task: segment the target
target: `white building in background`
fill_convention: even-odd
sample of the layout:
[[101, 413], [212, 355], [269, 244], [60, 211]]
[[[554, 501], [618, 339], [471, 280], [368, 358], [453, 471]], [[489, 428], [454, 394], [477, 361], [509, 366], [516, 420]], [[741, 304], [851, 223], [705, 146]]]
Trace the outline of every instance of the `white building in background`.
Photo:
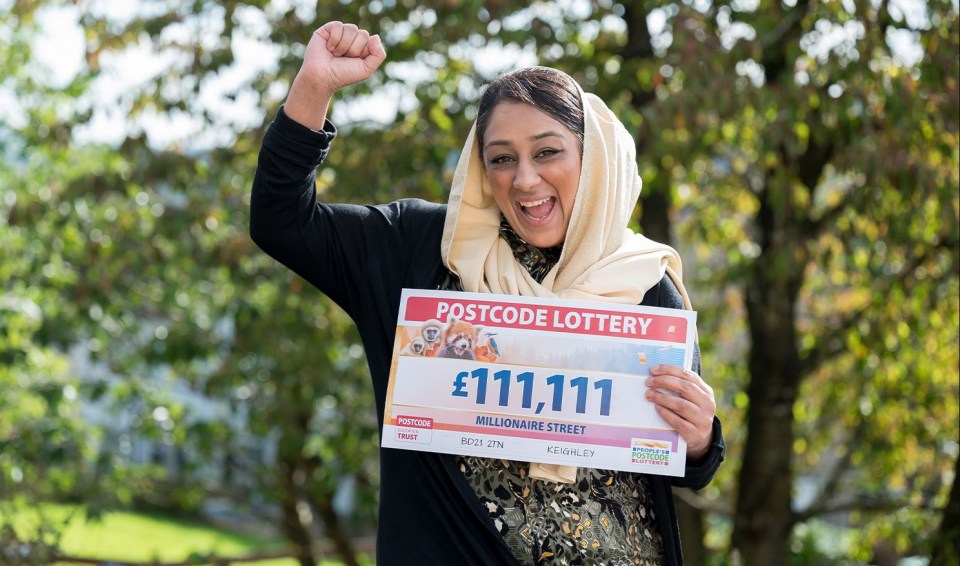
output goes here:
[[[250, 434], [250, 417], [247, 405], [241, 401], [232, 406], [226, 399], [209, 397], [200, 391], [203, 385], [193, 386], [166, 365], [144, 366], [145, 373], [136, 378], [146, 395], [130, 402], [119, 399], [115, 392], [128, 379], [113, 372], [106, 363], [93, 360], [85, 341], [81, 341], [67, 351], [71, 373], [77, 376], [84, 391], [100, 384], [105, 392], [95, 400], [86, 395], [79, 396], [81, 418], [103, 431], [101, 450], [116, 454], [132, 464], [151, 464], [161, 466], [171, 479], [199, 482], [209, 488], [213, 496], [205, 498], [203, 511], [209, 518], [236, 526], [277, 515], [277, 508], [258, 496], [255, 473], [259, 470], [276, 468], [278, 432], [262, 437]], [[215, 447], [207, 454], [194, 444], [176, 445], [173, 432], [179, 427], [192, 426], [203, 423], [215, 423], [229, 428], [229, 441], [224, 445]], [[356, 483], [354, 478], [346, 475], [341, 481], [333, 502], [334, 508], [340, 516], [351, 516], [356, 506]], [[222, 323], [215, 330], [228, 342], [233, 336], [233, 323]], [[175, 422], [171, 413], [172, 406], [182, 410], [183, 422]], [[144, 429], [153, 429], [157, 434], [146, 434]], [[236, 501], [241, 501], [246, 509], [239, 508]], [[338, 418], [331, 413], [325, 418]], [[217, 368], [209, 367], [211, 373]]]
[[[146, 367], [146, 374], [136, 377], [145, 394], [129, 401], [118, 398], [116, 389], [125, 385], [126, 378], [113, 372], [106, 363], [92, 360], [84, 341], [71, 347], [67, 353], [72, 374], [77, 376], [84, 392], [100, 385], [105, 392], [94, 400], [84, 394], [78, 397], [82, 419], [104, 432], [100, 449], [116, 455], [133, 464], [151, 464], [161, 466], [170, 478], [197, 481], [226, 493], [232, 491], [251, 497], [255, 496], [253, 471], [258, 467], [273, 465], [276, 457], [276, 443], [269, 438], [260, 438], [249, 433], [249, 419], [246, 406], [239, 404], [232, 411], [227, 401], [206, 396], [177, 375], [166, 365]], [[213, 423], [229, 427], [229, 444], [213, 448], [210, 454], [203, 454], [198, 447], [188, 444], [179, 446], [173, 441], [176, 427], [193, 426], [202, 423]], [[171, 407], [182, 408], [182, 422], [174, 422]], [[254, 505], [262, 502], [248, 501]]]

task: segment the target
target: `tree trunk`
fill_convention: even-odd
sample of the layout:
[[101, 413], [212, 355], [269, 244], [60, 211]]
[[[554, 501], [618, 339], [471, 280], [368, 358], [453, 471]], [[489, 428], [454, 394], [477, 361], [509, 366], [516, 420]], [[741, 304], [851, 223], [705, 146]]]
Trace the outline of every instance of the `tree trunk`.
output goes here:
[[317, 558], [314, 554], [313, 541], [309, 528], [309, 521], [305, 521], [303, 511], [308, 507], [301, 496], [302, 491], [299, 480], [303, 477], [303, 470], [297, 464], [296, 459], [283, 445], [285, 441], [281, 440], [281, 447], [278, 451], [278, 470], [279, 482], [282, 493], [281, 501], [282, 519], [282, 528], [287, 540], [294, 546], [296, 554], [295, 558], [301, 566], [317, 566], [318, 562]]
[[679, 498], [674, 498], [681, 539], [681, 547], [685, 566], [707, 566], [708, 555], [704, 540], [706, 531], [705, 526], [703, 512], [699, 509]]
[[289, 408], [284, 415], [282, 433], [277, 452], [278, 472], [283, 493], [283, 505], [284, 531], [288, 539], [297, 549], [297, 558], [302, 566], [315, 566], [321, 557], [321, 550], [317, 544], [313, 512], [316, 512], [323, 524], [325, 534], [330, 539], [337, 554], [346, 566], [359, 566], [356, 551], [348, 534], [344, 531], [332, 506], [333, 492], [325, 489], [317, 479], [324, 461], [316, 455], [306, 456], [306, 442], [309, 437], [314, 414], [310, 396], [302, 392], [303, 380], [298, 382], [290, 388]]
[[939, 530], [933, 543], [930, 566], [948, 566], [960, 563], [960, 456], [956, 461], [953, 481], [948, 502], [944, 511]]
[[285, 496], [282, 503], [283, 523], [283, 531], [288, 541], [294, 546], [295, 558], [301, 566], [315, 566], [319, 564], [313, 554], [312, 541], [308, 531], [303, 524], [298, 508], [299, 501], [295, 498]]
[[[734, 542], [747, 566], [777, 564], [787, 564], [791, 523], [791, 462], [793, 455], [793, 404], [796, 399], [796, 360], [791, 317], [772, 316], [772, 303], [780, 298], [774, 290], [755, 290], [755, 300], [748, 302], [753, 340], [749, 362], [751, 379], [748, 391], [750, 402], [747, 418], [747, 438], [739, 480], [740, 490], [735, 521]], [[757, 319], [789, 321], [788, 327], [756, 323]]]
[[739, 487], [733, 542], [746, 566], [763, 566], [788, 563], [790, 533], [792, 525], [791, 495], [792, 477], [791, 465], [794, 439], [792, 411], [800, 379], [799, 358], [795, 325], [796, 304], [806, 258], [801, 247], [774, 217], [784, 217], [761, 206], [759, 224], [766, 229], [762, 239], [762, 252], [755, 265], [752, 279], [745, 293], [751, 339], [748, 366], [750, 378], [748, 389], [750, 403], [747, 415], [747, 439], [738, 483]]
[[331, 540], [338, 555], [346, 566], [359, 566], [359, 562], [356, 555], [356, 550], [349, 536], [343, 528], [332, 506], [332, 500], [333, 494], [331, 493], [319, 498], [316, 502], [316, 506], [321, 519], [323, 522], [327, 535]]
[[313, 472], [304, 452], [313, 416], [312, 406], [308, 403], [303, 407], [304, 401], [310, 396], [302, 394], [302, 383], [295, 383], [289, 388], [290, 400], [286, 405], [290, 408], [278, 415], [281, 432], [277, 447], [277, 466], [278, 484], [281, 491], [281, 505], [283, 517], [282, 529], [287, 539], [295, 548], [296, 558], [301, 566], [316, 566], [319, 562], [312, 533], [313, 519], [308, 499], [308, 491], [305, 484], [313, 477]]
[[672, 246], [672, 240], [670, 232], [670, 189], [658, 183], [652, 183], [644, 186], [640, 200], [642, 211], [642, 215], [640, 219], [640, 232], [649, 239]]

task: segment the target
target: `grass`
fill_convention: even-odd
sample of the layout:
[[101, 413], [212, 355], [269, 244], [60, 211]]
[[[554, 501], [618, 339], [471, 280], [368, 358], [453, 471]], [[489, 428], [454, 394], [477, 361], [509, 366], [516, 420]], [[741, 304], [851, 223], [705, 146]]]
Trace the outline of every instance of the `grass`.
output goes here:
[[[42, 520], [61, 530], [60, 546], [61, 552], [65, 556], [134, 562], [163, 561], [184, 561], [193, 554], [235, 558], [259, 553], [283, 551], [285, 541], [223, 530], [201, 523], [148, 514], [118, 511], [107, 513], [97, 520], [86, 520], [81, 510], [74, 506], [55, 504], [16, 506], [12, 523], [22, 537], [34, 533]], [[294, 559], [275, 559], [248, 563], [257, 566], [298, 566]], [[9, 502], [3, 502], [3, 511], [10, 511]], [[323, 562], [327, 566], [337, 566], [339, 562]], [[0, 524], [6, 518], [0, 516]]]

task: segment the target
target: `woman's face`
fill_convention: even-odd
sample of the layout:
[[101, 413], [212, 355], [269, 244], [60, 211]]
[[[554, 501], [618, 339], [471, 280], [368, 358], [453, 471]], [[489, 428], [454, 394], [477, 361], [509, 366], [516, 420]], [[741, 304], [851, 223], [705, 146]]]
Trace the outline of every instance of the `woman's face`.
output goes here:
[[540, 248], [551, 247], [563, 243], [572, 212], [581, 174], [581, 148], [575, 134], [549, 115], [527, 104], [503, 102], [493, 108], [485, 134], [482, 155], [488, 179], [496, 202], [510, 225], [523, 240]]

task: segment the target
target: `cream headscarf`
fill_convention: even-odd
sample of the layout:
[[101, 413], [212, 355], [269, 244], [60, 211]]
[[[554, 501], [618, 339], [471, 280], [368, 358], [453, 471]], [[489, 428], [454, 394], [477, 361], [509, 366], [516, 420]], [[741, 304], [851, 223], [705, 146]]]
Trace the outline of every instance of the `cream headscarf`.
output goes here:
[[[682, 280], [681, 260], [676, 250], [630, 231], [628, 224], [642, 186], [636, 162], [634, 141], [622, 124], [600, 98], [580, 91], [584, 109], [584, 143], [581, 175], [573, 209], [560, 258], [541, 283], [537, 283], [515, 259], [510, 245], [499, 236], [501, 213], [493, 197], [475, 140], [476, 124], [472, 128], [462, 151], [452, 183], [440, 252], [445, 266], [459, 277], [464, 291], [596, 301], [635, 305], [641, 302], [646, 292], [668, 273], [680, 292], [686, 308], [691, 308]], [[530, 475], [536, 478], [567, 482], [575, 481], [576, 467], [531, 463]]]

